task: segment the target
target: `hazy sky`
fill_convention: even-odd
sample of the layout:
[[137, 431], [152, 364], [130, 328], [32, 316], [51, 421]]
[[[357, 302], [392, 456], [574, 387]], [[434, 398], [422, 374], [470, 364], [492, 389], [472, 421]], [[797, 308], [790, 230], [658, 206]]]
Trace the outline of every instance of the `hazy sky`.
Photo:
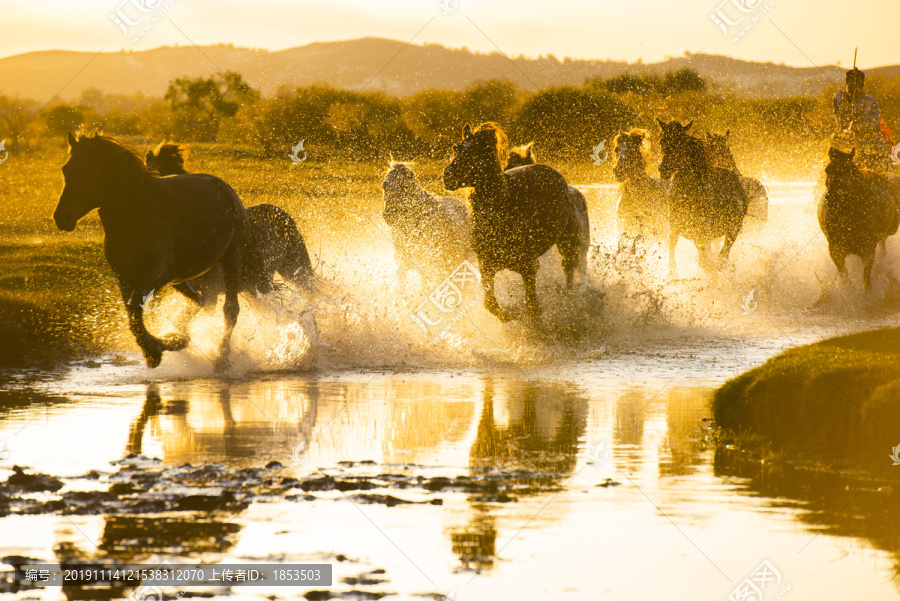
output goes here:
[[[802, 66], [852, 61], [853, 46], [859, 45], [861, 68], [900, 63], [900, 0], [723, 0], [664, 0], [154, 0], [0, 0], [0, 57], [43, 49], [74, 49], [87, 51], [131, 49], [140, 50], [166, 45], [232, 43], [238, 46], [280, 49], [313, 42], [376, 36], [420, 43], [429, 42], [487, 52], [499, 49], [511, 55], [572, 57], [656, 61], [688, 51], [728, 55], [747, 60], [773, 61]], [[143, 16], [143, 23], [129, 30], [128, 39], [109, 16], [118, 10], [134, 23]], [[137, 42], [130, 41], [133, 34], [168, 5], [169, 13]], [[719, 20], [741, 24], [724, 26], [728, 35], [709, 17], [719, 9]], [[736, 43], [733, 38], [748, 24], [752, 25]], [[152, 8], [145, 16], [136, 5]], [[452, 11], [442, 15], [441, 1]]]

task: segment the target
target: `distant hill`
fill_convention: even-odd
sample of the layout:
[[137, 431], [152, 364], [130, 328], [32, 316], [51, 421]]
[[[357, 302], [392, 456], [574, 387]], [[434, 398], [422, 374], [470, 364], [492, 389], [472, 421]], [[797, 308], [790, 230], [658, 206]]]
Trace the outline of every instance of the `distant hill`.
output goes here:
[[[721, 87], [748, 97], [776, 97], [817, 93], [832, 82], [842, 83], [844, 69], [834, 66], [800, 68], [768, 63], [748, 62], [721, 56], [696, 55], [674, 58], [652, 64], [632, 64], [617, 61], [558, 59], [551, 55], [538, 58], [509, 58], [499, 53], [483, 54], [431, 44], [407, 46], [399, 41], [376, 38], [364, 38], [339, 42], [316, 43], [280, 51], [237, 48], [229, 45], [164, 47], [145, 51], [126, 51], [94, 54], [69, 51], [39, 51], [0, 59], [0, 91], [45, 102], [65, 86], [60, 96], [68, 100], [78, 96], [83, 89], [94, 86], [108, 93], [163, 95], [170, 80], [182, 76], [209, 76], [219, 69], [239, 71], [254, 86], [269, 94], [283, 84], [292, 88], [325, 81], [337, 88], [380, 91], [403, 97], [430, 88], [461, 89], [478, 79], [507, 78], [524, 88], [532, 90], [553, 85], [580, 84], [589, 76], [613, 77], [622, 73], [663, 72], [689, 66]], [[873, 69], [867, 72], [900, 75], [900, 65]]]

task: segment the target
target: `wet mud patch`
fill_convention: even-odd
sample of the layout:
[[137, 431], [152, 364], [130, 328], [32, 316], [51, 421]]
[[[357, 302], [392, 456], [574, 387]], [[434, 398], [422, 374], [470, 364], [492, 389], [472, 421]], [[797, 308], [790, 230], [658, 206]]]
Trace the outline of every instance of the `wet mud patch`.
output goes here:
[[[0, 516], [56, 513], [64, 515], [139, 515], [187, 512], [209, 513], [214, 512], [239, 513], [255, 502], [337, 500], [346, 499], [356, 503], [384, 505], [390, 507], [418, 504], [444, 505], [444, 495], [461, 494], [471, 501], [493, 503], [515, 502], [519, 496], [558, 490], [561, 474], [491, 468], [471, 469], [470, 473], [453, 476], [428, 476], [413, 473], [409, 466], [380, 466], [372, 462], [341, 462], [334, 470], [321, 470], [299, 478], [286, 474], [290, 469], [275, 461], [263, 467], [235, 469], [219, 463], [172, 466], [135, 454], [114, 463], [118, 470], [108, 473], [93, 471], [78, 477], [58, 478], [16, 466], [0, 491]], [[395, 469], [403, 473], [395, 473], [385, 469]]]

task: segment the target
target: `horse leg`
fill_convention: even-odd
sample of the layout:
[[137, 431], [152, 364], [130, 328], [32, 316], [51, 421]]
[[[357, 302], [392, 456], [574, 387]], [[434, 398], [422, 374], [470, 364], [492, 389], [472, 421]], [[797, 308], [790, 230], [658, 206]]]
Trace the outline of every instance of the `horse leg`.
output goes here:
[[480, 267], [482, 279], [482, 285], [484, 293], [484, 299], [483, 303], [485, 308], [502, 322], [507, 322], [512, 320], [515, 316], [513, 311], [501, 308], [495, 296], [494, 283], [495, 277], [497, 270], [493, 267], [488, 268]]
[[281, 257], [277, 269], [278, 273], [286, 280], [304, 292], [312, 293], [314, 285], [314, 274], [308, 250], [299, 232], [294, 228], [294, 232], [285, 231], [285, 238], [281, 250]]
[[128, 316], [130, 329], [150, 368], [154, 368], [160, 365], [163, 351], [176, 351], [184, 349], [188, 343], [188, 338], [174, 334], [161, 338], [157, 338], [148, 332], [143, 322], [144, 301], [156, 288], [138, 288], [127, 282], [120, 276], [118, 281]]
[[536, 287], [536, 279], [538, 263], [535, 261], [523, 269], [521, 273], [523, 280], [525, 291], [526, 310], [528, 315], [531, 320], [536, 321], [539, 319], [541, 311], [537, 298]]
[[216, 372], [223, 372], [228, 369], [229, 362], [230, 342], [233, 330], [236, 324], [239, 311], [238, 295], [241, 288], [241, 241], [240, 229], [238, 229], [230, 246], [223, 257], [221, 264], [222, 265], [225, 287], [225, 301], [223, 310], [225, 323], [225, 332], [221, 342], [215, 368]]
[[677, 269], [675, 255], [675, 250], [680, 234], [675, 228], [670, 226], [668, 241], [669, 258], [668, 267], [670, 277], [677, 278]]
[[873, 268], [875, 257], [875, 249], [873, 248], [872, 252], [865, 257], [863, 264], [863, 283], [865, 291], [871, 289], [871, 273]]

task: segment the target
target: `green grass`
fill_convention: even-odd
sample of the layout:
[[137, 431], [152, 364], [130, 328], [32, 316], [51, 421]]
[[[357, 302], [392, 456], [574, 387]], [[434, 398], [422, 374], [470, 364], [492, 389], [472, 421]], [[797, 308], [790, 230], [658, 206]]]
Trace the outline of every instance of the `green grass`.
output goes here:
[[720, 426], [745, 440], [764, 444], [791, 457], [837, 465], [855, 465], [879, 471], [891, 465], [889, 457], [892, 447], [900, 443], [900, 328], [889, 328], [845, 336], [790, 350], [727, 382], [715, 394], [713, 404], [716, 421]]

